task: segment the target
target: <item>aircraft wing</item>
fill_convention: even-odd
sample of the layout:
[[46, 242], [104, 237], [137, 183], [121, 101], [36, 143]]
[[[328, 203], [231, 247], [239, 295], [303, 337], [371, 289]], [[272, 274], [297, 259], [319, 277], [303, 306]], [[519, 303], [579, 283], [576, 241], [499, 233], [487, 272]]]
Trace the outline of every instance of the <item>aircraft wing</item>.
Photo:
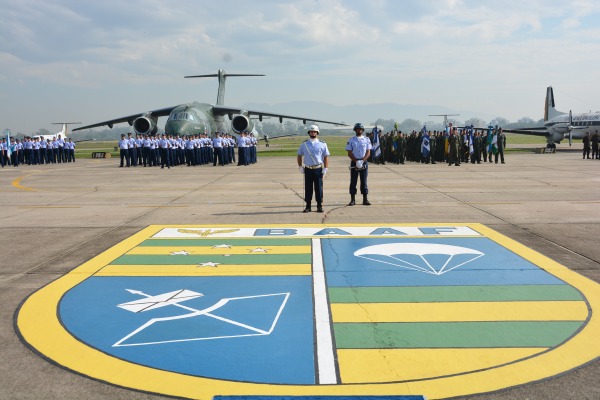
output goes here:
[[[269, 136], [268, 139], [270, 140], [277, 139], [285, 137], [301, 136], [303, 136], [297, 133], [295, 134], [289, 134], [273, 136]], [[263, 137], [258, 140], [265, 140], [264, 134]]]
[[213, 109], [213, 113], [217, 115], [226, 115], [241, 114], [242, 112], [247, 113], [247, 116], [250, 117], [254, 115], [259, 117], [262, 122], [262, 117], [272, 117], [279, 118], [280, 122], [284, 119], [288, 119], [301, 120], [304, 124], [308, 121], [325, 123], [335, 125], [344, 125], [343, 123], [323, 120], [320, 120], [307, 117], [295, 116], [274, 113], [262, 111], [250, 110], [240, 108], [216, 105]]
[[529, 135], [540, 136], [547, 136], [550, 134], [548, 130], [544, 127], [532, 127], [534, 128], [512, 129], [504, 129], [503, 127], [503, 132], [506, 133], [512, 133]]
[[166, 116], [170, 114], [172, 110], [178, 106], [174, 106], [142, 113], [135, 114], [119, 118], [101, 122], [94, 124], [82, 126], [71, 130], [76, 131], [98, 127], [107, 126], [112, 129], [113, 125], [116, 124], [126, 122], [131, 126], [136, 118], [143, 116], [150, 116], [157, 117]]

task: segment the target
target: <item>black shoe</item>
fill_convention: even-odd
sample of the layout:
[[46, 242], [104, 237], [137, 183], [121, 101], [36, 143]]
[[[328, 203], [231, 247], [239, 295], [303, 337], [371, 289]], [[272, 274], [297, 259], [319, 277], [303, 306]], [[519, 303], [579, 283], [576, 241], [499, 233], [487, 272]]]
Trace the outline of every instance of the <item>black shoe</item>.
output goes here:
[[370, 206], [371, 204], [368, 200], [367, 196], [363, 196], [363, 203], [361, 204], [365, 205]]
[[303, 211], [303, 213], [307, 213], [312, 211], [311, 208], [312, 207], [306, 207]]
[[325, 212], [324, 211], [322, 207], [323, 206], [318, 205], [320, 206], [317, 206], [317, 212], [321, 213]]
[[348, 204], [348, 206], [353, 206], [357, 203], [355, 203], [355, 199], [351, 199], [351, 200]]

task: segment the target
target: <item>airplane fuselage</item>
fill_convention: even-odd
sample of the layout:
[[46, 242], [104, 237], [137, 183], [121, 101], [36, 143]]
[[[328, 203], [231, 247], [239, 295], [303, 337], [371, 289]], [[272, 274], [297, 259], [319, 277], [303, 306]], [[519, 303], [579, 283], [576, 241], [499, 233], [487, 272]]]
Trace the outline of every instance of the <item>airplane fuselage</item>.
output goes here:
[[240, 133], [245, 132], [252, 133], [256, 138], [258, 134], [254, 128], [254, 118], [262, 122], [263, 117], [277, 117], [281, 123], [284, 118], [288, 119], [301, 120], [305, 125], [308, 120], [330, 124], [338, 125], [338, 122], [320, 120], [298, 116], [285, 115], [266, 111], [247, 110], [237, 107], [224, 106], [225, 80], [227, 76], [264, 76], [253, 74], [226, 74], [224, 70], [220, 69], [217, 74], [190, 76], [185, 78], [206, 77], [218, 77], [219, 83], [216, 105], [194, 102], [131, 115], [84, 126], [73, 130], [74, 131], [102, 126], [107, 126], [111, 128], [116, 124], [126, 122], [131, 126], [136, 134], [145, 135], [155, 135], [158, 130], [158, 117], [169, 116], [165, 126], [165, 133], [181, 136], [203, 134], [211, 136], [217, 133]]
[[[591, 136], [596, 132], [600, 132], [600, 112], [596, 112], [592, 113], [588, 113], [576, 114], [572, 116], [572, 139], [582, 139], [588, 132]], [[544, 124], [548, 132], [548, 140], [557, 143], [559, 143], [569, 136], [569, 114], [565, 113], [548, 120]]]
[[[184, 104], [177, 107], [171, 112], [165, 125], [165, 132], [169, 134], [182, 136], [187, 135], [204, 134], [211, 135], [215, 132], [229, 132], [229, 127], [225, 125], [225, 121], [218, 121], [212, 114], [212, 105], [195, 102], [188, 104]], [[221, 127], [217, 122], [222, 122]]]

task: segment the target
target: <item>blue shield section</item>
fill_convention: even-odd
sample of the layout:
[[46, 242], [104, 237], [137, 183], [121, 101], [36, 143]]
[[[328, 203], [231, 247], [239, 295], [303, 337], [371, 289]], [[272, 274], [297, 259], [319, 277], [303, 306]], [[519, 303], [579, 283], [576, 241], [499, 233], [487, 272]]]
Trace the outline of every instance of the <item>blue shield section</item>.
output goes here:
[[[329, 287], [364, 286], [445, 286], [468, 285], [519, 285], [536, 284], [559, 285], [565, 283], [528, 261], [487, 238], [349, 238], [347, 239], [322, 239], [323, 258], [327, 274], [327, 283]], [[445, 263], [448, 259], [443, 255], [435, 254], [423, 256], [408, 254], [402, 256], [402, 261], [383, 255], [369, 255], [370, 259], [354, 256], [355, 251], [369, 246], [390, 243], [420, 243], [439, 244], [466, 247], [484, 254], [480, 257], [456, 254], [451, 261], [462, 265], [438, 275], [407, 268], [408, 263], [417, 265], [420, 261], [424, 269], [426, 265], [425, 260], [430, 263]], [[468, 262], [470, 256], [474, 260]]]
[[[90, 346], [112, 356], [149, 367], [198, 376], [228, 380], [283, 384], [315, 384], [313, 324], [312, 280], [310, 276], [287, 277], [261, 276], [257, 277], [91, 277], [65, 294], [59, 306], [60, 320], [70, 333]], [[130, 293], [127, 288], [152, 296], [183, 289], [203, 294], [203, 296], [172, 305], [141, 312], [133, 312], [116, 306], [139, 299], [141, 295]], [[206, 313], [196, 312], [208, 309]]]

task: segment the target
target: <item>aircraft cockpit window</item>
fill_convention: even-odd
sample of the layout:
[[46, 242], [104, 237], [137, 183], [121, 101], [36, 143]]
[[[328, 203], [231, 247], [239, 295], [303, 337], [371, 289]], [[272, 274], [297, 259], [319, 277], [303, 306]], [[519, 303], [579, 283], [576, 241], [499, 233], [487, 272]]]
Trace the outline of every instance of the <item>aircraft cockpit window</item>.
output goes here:
[[186, 112], [180, 112], [178, 113], [174, 113], [170, 115], [169, 120], [184, 121], [189, 121], [194, 122], [195, 120], [194, 115]]

